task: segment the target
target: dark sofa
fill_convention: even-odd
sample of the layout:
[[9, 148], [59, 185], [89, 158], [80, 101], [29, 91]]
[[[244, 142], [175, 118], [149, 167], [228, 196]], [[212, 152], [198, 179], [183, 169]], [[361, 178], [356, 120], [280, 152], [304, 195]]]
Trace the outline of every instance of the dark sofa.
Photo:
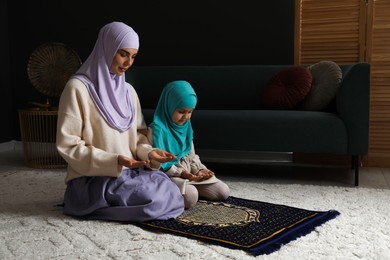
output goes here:
[[367, 154], [368, 148], [369, 108], [369, 90], [370, 68], [369, 63], [358, 63], [354, 64], [341, 65], [342, 79], [335, 98], [326, 108], [318, 111], [312, 111], [297, 109], [274, 109], [264, 108], [259, 101], [261, 90], [274, 75], [283, 70], [294, 65], [248, 65], [214, 66], [133, 66], [126, 74], [127, 81], [135, 87], [139, 96], [146, 122], [150, 123], [161, 92], [166, 83], [175, 80], [187, 80], [194, 88], [198, 96], [198, 105], [192, 117], [192, 123], [194, 130], [194, 140], [197, 151], [205, 150], [234, 151], [283, 152], [325, 154], [351, 156], [352, 168], [355, 175], [355, 183], [357, 187], [361, 155]]

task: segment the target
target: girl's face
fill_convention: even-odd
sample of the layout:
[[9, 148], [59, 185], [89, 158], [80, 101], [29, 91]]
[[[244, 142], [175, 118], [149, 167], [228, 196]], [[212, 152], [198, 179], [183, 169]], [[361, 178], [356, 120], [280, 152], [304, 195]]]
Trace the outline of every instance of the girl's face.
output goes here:
[[176, 109], [172, 116], [172, 121], [178, 125], [183, 125], [186, 121], [190, 120], [193, 110], [192, 108], [179, 108], [181, 109]]
[[138, 50], [136, 49], [131, 48], [127, 48], [125, 49], [119, 49], [116, 53], [113, 59], [110, 69], [111, 72], [114, 73], [119, 76], [123, 75], [125, 71], [131, 67], [138, 52]]

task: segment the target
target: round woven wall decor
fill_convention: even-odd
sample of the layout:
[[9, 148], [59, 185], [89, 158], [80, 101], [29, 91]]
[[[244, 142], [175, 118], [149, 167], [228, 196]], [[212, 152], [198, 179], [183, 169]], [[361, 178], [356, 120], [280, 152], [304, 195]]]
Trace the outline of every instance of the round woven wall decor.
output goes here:
[[29, 58], [27, 69], [28, 77], [33, 86], [40, 92], [45, 95], [53, 97], [59, 97], [63, 90], [68, 79], [75, 73], [82, 63], [78, 54], [71, 48], [65, 44], [54, 42], [50, 42], [41, 45], [36, 49], [33, 52]]

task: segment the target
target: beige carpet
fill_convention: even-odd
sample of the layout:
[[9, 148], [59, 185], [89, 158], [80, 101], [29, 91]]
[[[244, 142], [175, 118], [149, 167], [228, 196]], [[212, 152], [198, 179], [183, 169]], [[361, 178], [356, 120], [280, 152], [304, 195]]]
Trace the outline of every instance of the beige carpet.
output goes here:
[[171, 259], [284, 259], [370, 259], [381, 260], [390, 259], [390, 190], [386, 190], [349, 187], [334, 187], [307, 185], [286, 185], [262, 183], [261, 178], [232, 177], [219, 176], [228, 183], [234, 196], [316, 210], [336, 209], [342, 215], [325, 223], [309, 234], [285, 245], [278, 251], [271, 254], [254, 257], [243, 251], [230, 249], [168, 234], [150, 232], [132, 225], [94, 221], [79, 221], [63, 215], [60, 208], [55, 206], [61, 203], [64, 189], [64, 169], [56, 170], [40, 170], [24, 167], [13, 153], [1, 151], [0, 181], [0, 259]]

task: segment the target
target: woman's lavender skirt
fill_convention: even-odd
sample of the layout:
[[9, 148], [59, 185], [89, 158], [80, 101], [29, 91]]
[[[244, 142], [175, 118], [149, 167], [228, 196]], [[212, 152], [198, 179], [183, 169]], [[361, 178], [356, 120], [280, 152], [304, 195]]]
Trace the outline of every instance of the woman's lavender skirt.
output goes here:
[[140, 169], [125, 169], [119, 177], [83, 177], [74, 179], [69, 182], [66, 189], [64, 199], [64, 213], [68, 215], [90, 219], [138, 222], [157, 219], [164, 220], [178, 217], [184, 210], [184, 201], [180, 191], [176, 184], [175, 185], [164, 172]]

